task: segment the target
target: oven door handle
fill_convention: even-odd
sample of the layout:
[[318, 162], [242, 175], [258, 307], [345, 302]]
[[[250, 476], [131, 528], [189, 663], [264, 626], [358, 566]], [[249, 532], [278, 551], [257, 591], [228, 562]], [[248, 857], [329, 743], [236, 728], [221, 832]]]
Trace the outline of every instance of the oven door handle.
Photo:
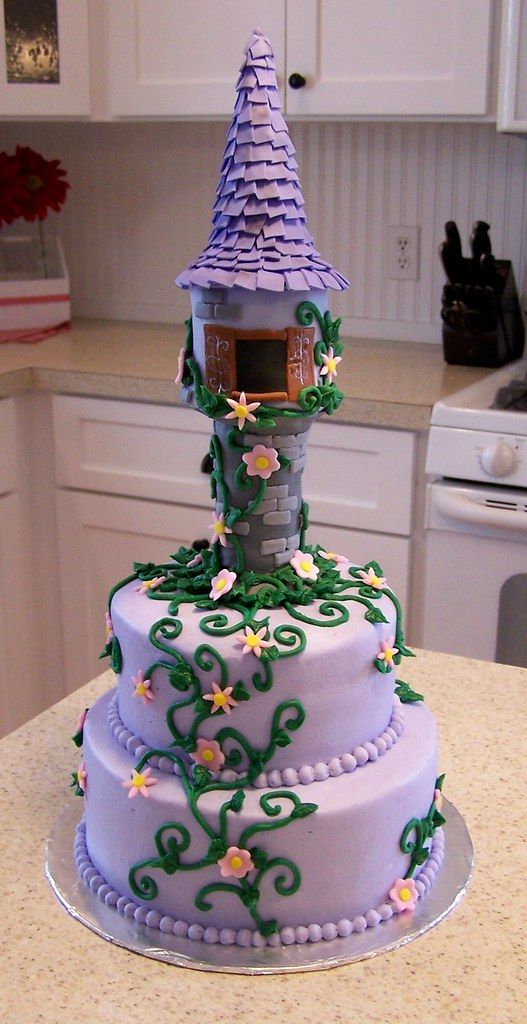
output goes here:
[[438, 489], [434, 495], [433, 501], [435, 508], [445, 516], [464, 523], [485, 526], [506, 531], [516, 531], [527, 532], [527, 510], [523, 513], [506, 508], [499, 508], [482, 504], [456, 492], [449, 491], [445, 489]]

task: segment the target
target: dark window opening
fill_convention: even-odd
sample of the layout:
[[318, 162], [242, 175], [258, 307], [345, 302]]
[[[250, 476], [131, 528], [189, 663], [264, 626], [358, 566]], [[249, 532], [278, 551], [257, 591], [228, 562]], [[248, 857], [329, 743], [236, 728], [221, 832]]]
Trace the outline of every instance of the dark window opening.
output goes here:
[[236, 375], [237, 389], [246, 393], [282, 393], [287, 394], [287, 339], [278, 339], [272, 340], [236, 338]]

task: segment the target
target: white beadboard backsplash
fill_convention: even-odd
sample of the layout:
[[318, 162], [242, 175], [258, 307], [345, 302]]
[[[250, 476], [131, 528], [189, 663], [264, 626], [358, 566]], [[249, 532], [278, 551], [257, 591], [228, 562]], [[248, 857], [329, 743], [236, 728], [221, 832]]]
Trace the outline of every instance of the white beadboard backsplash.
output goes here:
[[[457, 221], [467, 254], [471, 225], [477, 218], [490, 223], [494, 255], [512, 260], [519, 292], [524, 288], [527, 265], [527, 138], [498, 134], [492, 124], [384, 123], [303, 123], [290, 124], [300, 166], [300, 178], [307, 205], [309, 227], [318, 248], [352, 281], [349, 291], [332, 296], [331, 311], [343, 317], [346, 335], [440, 342], [441, 334], [439, 311], [444, 273], [437, 253], [446, 220]], [[3, 123], [0, 147], [12, 151], [17, 143], [31, 146], [49, 158], [58, 158], [67, 170], [72, 189], [62, 213], [48, 218], [49, 228], [58, 231], [64, 243], [71, 280], [73, 315], [180, 323], [188, 314], [188, 297], [172, 284], [176, 273], [200, 251], [209, 233], [212, 203], [226, 131], [225, 123], [117, 123], [93, 124]], [[420, 273], [417, 282], [400, 282], [387, 279], [386, 228], [392, 224], [420, 226]]]

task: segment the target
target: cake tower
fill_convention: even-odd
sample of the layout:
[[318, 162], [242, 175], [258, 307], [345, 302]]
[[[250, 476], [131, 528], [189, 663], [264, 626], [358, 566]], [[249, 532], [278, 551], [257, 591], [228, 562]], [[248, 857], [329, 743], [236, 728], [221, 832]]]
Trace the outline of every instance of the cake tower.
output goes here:
[[213, 420], [211, 490], [215, 508], [208, 549], [181, 548], [165, 564], [134, 563], [133, 572], [111, 590], [106, 618], [106, 644], [118, 685], [84, 715], [74, 738], [84, 757], [72, 783], [86, 806], [74, 847], [79, 874], [99, 898], [142, 925], [209, 943], [263, 946], [329, 940], [381, 924], [395, 913], [412, 910], [433, 883], [443, 852], [435, 722], [420, 696], [396, 678], [396, 666], [411, 653], [404, 644], [401, 605], [376, 561], [358, 567], [343, 556], [307, 543], [307, 507], [301, 496], [301, 479], [309, 427], [317, 413], [335, 411], [342, 397], [335, 383], [342, 351], [337, 322], [327, 312], [327, 292], [348, 284], [315, 249], [307, 229], [294, 152], [280, 108], [273, 55], [268, 40], [256, 29], [246, 48], [217, 191], [212, 231], [205, 250], [177, 279], [191, 292], [192, 312], [178, 371], [187, 401]]

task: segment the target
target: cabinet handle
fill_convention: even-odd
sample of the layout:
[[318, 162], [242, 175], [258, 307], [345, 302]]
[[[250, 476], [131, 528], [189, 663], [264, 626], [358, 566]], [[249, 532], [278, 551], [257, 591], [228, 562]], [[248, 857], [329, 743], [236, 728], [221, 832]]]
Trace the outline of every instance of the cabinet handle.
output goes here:
[[306, 79], [301, 73], [295, 72], [290, 75], [288, 79], [288, 83], [291, 88], [296, 90], [305, 87], [306, 83]]

